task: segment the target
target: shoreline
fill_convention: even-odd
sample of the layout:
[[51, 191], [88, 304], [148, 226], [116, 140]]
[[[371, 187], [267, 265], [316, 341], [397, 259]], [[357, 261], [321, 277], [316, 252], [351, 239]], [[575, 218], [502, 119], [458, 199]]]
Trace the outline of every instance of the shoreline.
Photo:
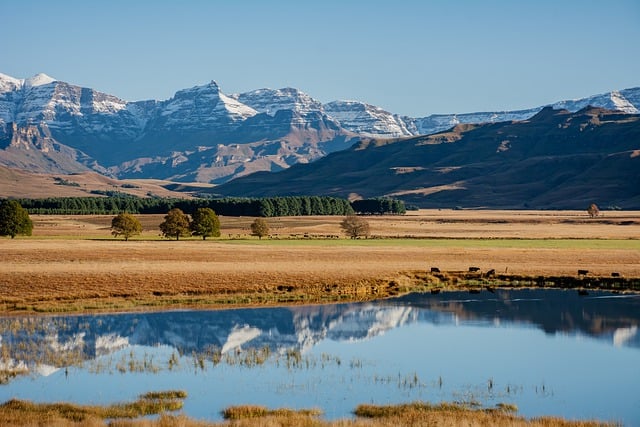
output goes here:
[[434, 273], [423, 271], [408, 271], [397, 274], [393, 279], [379, 279], [361, 280], [356, 283], [298, 287], [279, 285], [274, 287], [262, 286], [259, 290], [251, 289], [211, 293], [195, 291], [175, 294], [170, 293], [163, 295], [156, 291], [151, 295], [140, 295], [131, 298], [113, 296], [89, 298], [63, 298], [59, 296], [52, 299], [35, 300], [28, 302], [13, 303], [4, 298], [0, 302], [0, 316], [75, 314], [104, 314], [190, 310], [219, 310], [248, 308], [275, 307], [362, 302], [389, 299], [413, 293], [467, 292], [474, 294], [499, 290], [532, 289], [549, 289], [575, 291], [584, 297], [591, 291], [607, 291], [623, 294], [640, 294], [640, 278], [632, 277], [564, 276], [528, 276], [516, 274], [488, 274], [480, 272], [445, 271]]

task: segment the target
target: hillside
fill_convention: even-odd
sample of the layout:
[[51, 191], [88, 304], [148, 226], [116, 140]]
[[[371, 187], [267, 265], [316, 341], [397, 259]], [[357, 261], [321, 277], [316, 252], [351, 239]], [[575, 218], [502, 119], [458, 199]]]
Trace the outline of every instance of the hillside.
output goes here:
[[307, 194], [323, 194], [347, 197], [374, 197], [384, 195], [399, 198], [410, 204], [426, 208], [457, 207], [525, 208], [548, 209], [582, 209], [594, 202], [603, 207], [640, 208], [640, 116], [591, 107], [575, 112], [545, 108], [529, 120], [457, 126], [449, 131], [414, 138], [363, 142], [307, 165], [297, 165], [279, 173], [258, 173], [234, 180], [213, 190], [216, 194], [252, 196]]
[[198, 192], [204, 189], [209, 189], [213, 186], [206, 184], [185, 184], [159, 180], [117, 180], [92, 172], [85, 172], [68, 175], [58, 174], [42, 174], [27, 172], [22, 170], [0, 166], [0, 198], [37, 198], [60, 197], [93, 197], [108, 192], [118, 192], [143, 197], [155, 196], [184, 198], [189, 197], [191, 192]]

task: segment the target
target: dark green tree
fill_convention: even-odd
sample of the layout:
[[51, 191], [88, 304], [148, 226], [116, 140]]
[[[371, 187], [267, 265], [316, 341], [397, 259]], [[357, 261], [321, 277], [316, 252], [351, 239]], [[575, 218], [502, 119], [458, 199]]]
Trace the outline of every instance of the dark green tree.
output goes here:
[[172, 208], [164, 218], [164, 222], [161, 223], [159, 227], [164, 237], [169, 238], [175, 237], [176, 241], [181, 237], [186, 237], [190, 235], [189, 222], [188, 216], [179, 208]]
[[190, 229], [193, 235], [202, 236], [202, 240], [206, 240], [206, 237], [220, 237], [220, 222], [218, 217], [214, 211], [210, 208], [197, 208], [192, 216], [192, 220], [190, 224]]
[[0, 236], [9, 236], [13, 239], [17, 235], [25, 235], [29, 236], [32, 234], [33, 224], [27, 211], [15, 200], [5, 200], [0, 203]]
[[140, 222], [136, 217], [131, 214], [127, 213], [120, 213], [112, 219], [111, 226], [111, 233], [114, 237], [123, 236], [126, 242], [131, 237], [135, 235], [139, 235], [142, 231], [142, 226]]
[[252, 223], [250, 227], [251, 227], [252, 235], [257, 236], [258, 236], [260, 240], [261, 238], [268, 235], [269, 233], [269, 228], [268, 224], [266, 220], [262, 218], [256, 218]]
[[360, 237], [365, 237], [369, 236], [370, 232], [370, 226], [368, 221], [363, 218], [352, 215], [347, 215], [340, 224], [341, 229], [345, 232], [346, 235], [353, 239]]

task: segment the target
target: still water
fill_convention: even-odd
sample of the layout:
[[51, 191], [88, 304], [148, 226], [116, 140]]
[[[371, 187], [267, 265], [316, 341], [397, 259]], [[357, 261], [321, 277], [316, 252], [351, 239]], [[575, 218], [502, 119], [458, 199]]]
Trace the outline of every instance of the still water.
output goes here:
[[199, 419], [219, 420], [224, 407], [240, 404], [258, 404], [270, 407], [321, 408], [327, 419], [350, 417], [357, 404], [423, 401], [452, 401], [477, 402], [486, 407], [502, 403], [515, 403], [523, 416], [557, 415], [574, 419], [593, 418], [618, 421], [630, 426], [640, 424], [640, 296], [601, 292], [580, 296], [574, 291], [528, 290], [477, 293], [412, 294], [401, 298], [370, 303], [217, 311], [185, 311], [85, 316], [0, 318], [1, 367], [24, 372], [0, 385], [0, 402], [15, 398], [46, 402], [67, 401], [85, 404], [103, 404], [131, 400], [148, 391], [179, 389], [189, 392], [182, 412]]

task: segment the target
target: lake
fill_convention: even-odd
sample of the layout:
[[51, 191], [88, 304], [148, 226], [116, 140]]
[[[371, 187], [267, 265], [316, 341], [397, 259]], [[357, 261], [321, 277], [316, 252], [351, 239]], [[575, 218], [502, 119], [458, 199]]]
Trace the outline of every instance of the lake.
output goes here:
[[220, 410], [232, 405], [258, 404], [270, 407], [321, 408], [326, 419], [348, 418], [359, 403], [379, 403], [462, 401], [491, 407], [499, 403], [514, 403], [523, 416], [557, 415], [573, 419], [596, 419], [619, 421], [627, 425], [640, 425], [640, 295], [595, 292], [582, 296], [575, 291], [529, 289], [478, 293], [411, 294], [400, 298], [367, 303], [208, 311], [172, 311], [149, 313], [61, 316], [0, 317], [1, 358], [2, 369], [20, 371], [24, 374], [6, 378], [0, 388], [0, 401], [16, 398], [42, 402], [65, 401], [87, 404], [102, 404], [131, 400], [148, 391], [179, 389], [189, 392], [182, 411], [195, 418], [221, 420]]

